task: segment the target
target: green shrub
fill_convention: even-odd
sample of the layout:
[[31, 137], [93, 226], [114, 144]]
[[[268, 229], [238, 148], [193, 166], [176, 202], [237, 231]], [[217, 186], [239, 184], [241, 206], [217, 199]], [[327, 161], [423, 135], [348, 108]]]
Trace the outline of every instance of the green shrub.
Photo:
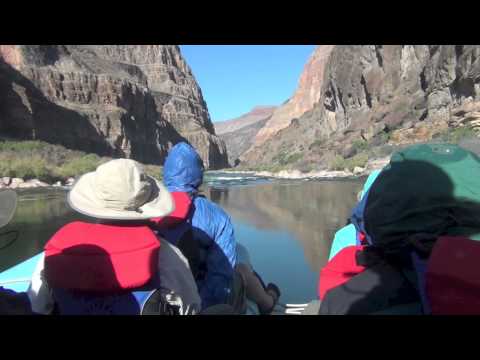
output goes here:
[[24, 180], [36, 178], [46, 182], [52, 179], [51, 170], [48, 166], [45, 160], [38, 156], [17, 158], [1, 156], [0, 159], [0, 174], [3, 176], [23, 178]]
[[94, 171], [101, 162], [100, 157], [94, 154], [89, 154], [81, 157], [70, 160], [63, 164], [58, 168], [56, 169], [56, 173], [59, 177], [63, 178], [74, 177], [89, 172]]
[[287, 152], [283, 151], [278, 154], [272, 158], [272, 161], [278, 163], [278, 164], [283, 166], [294, 163], [301, 159], [304, 155], [301, 153], [288, 154]]
[[46, 147], [48, 144], [44, 142], [40, 141], [2, 141], [4, 142], [0, 142], [0, 151], [28, 152], [37, 151], [42, 149]]
[[316, 140], [312, 143], [310, 144], [309, 149], [314, 149], [314, 148], [322, 146], [324, 144], [324, 140], [322, 139], [318, 139]]
[[330, 161], [329, 165], [329, 169], [332, 170], [344, 170], [346, 167], [346, 161], [343, 156], [339, 155], [337, 155]]
[[[70, 177], [76, 177], [95, 170], [101, 164], [112, 159], [108, 157], [101, 157], [95, 154], [88, 154], [81, 151], [68, 149], [60, 145], [56, 145], [41, 141], [0, 141], [0, 176], [17, 177], [22, 178], [26, 180], [34, 178], [50, 183], [60, 180], [65, 180]], [[161, 180], [162, 178], [162, 167], [153, 165], [144, 165], [147, 174]]]
[[283, 165], [294, 163], [301, 159], [304, 156], [300, 153], [294, 153], [296, 154], [292, 154], [285, 158]]
[[354, 140], [352, 143], [352, 147], [356, 153], [361, 152], [367, 150], [368, 146], [368, 142], [362, 139], [357, 139], [359, 140]]
[[449, 129], [437, 135], [438, 136], [436, 137], [445, 142], [457, 144], [462, 140], [468, 138], [472, 138], [477, 137], [477, 136], [476, 132], [470, 127], [466, 126], [465, 127], [461, 127], [453, 129]]
[[365, 153], [361, 153], [356, 155], [351, 158], [345, 159], [341, 155], [337, 155], [330, 161], [329, 166], [329, 170], [335, 170], [339, 171], [347, 169], [352, 172], [355, 167], [365, 167], [368, 161], [368, 155]]
[[365, 167], [368, 161], [368, 155], [365, 153], [360, 153], [351, 158], [347, 160], [347, 167], [351, 172], [356, 167]]

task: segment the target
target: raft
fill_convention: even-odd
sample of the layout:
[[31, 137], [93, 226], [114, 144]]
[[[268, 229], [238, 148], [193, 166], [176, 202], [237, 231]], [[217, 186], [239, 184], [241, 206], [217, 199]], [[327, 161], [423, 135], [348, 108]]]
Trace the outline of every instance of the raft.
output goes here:
[[39, 260], [42, 256], [44, 252], [42, 252], [16, 265], [11, 268], [6, 270], [0, 274], [0, 286], [18, 292], [26, 292], [31, 282], [32, 275]]
[[[26, 292], [29, 288], [36, 265], [43, 255], [43, 252], [42, 252], [0, 273], [0, 286], [6, 289], [9, 289], [18, 292]], [[272, 315], [300, 315], [307, 304], [277, 304], [272, 313]], [[259, 315], [258, 308], [253, 302], [247, 301], [247, 310], [246, 315]]]

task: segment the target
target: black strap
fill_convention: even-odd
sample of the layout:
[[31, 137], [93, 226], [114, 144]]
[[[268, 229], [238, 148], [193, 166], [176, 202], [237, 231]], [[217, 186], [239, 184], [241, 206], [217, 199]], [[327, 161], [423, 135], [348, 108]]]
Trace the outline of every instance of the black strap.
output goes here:
[[205, 263], [201, 261], [201, 247], [199, 241], [195, 239], [193, 234], [193, 230], [190, 226], [182, 235], [178, 241], [177, 246], [182, 253], [188, 261], [193, 275], [196, 281], [202, 280], [205, 276], [206, 272], [206, 267]]

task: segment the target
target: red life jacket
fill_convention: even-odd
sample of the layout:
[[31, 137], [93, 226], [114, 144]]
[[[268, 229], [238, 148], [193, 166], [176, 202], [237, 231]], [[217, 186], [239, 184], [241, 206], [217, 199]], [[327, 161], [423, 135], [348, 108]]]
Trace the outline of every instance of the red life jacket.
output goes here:
[[48, 242], [45, 247], [45, 273], [47, 281], [52, 288], [58, 288], [70, 290], [108, 293], [141, 287], [149, 282], [157, 272], [158, 266], [158, 251], [160, 247], [160, 243], [151, 229], [146, 226], [135, 226], [94, 224], [77, 221], [68, 224], [61, 228]]
[[359, 245], [357, 246], [349, 246], [342, 249], [332, 258], [320, 272], [318, 288], [318, 295], [320, 299], [323, 299], [327, 291], [345, 283], [351, 278], [365, 270], [365, 267], [357, 265], [356, 258], [356, 252], [363, 250], [364, 246]]
[[438, 239], [432, 251], [427, 264], [426, 275], [426, 291], [430, 304], [432, 314], [453, 315], [476, 315], [480, 314], [480, 242], [463, 237], [444, 236]]
[[[480, 242], [464, 237], [442, 236], [437, 239], [428, 259], [422, 261], [426, 270], [418, 269], [418, 264], [413, 263], [417, 273], [418, 285], [424, 311], [429, 314], [438, 315], [475, 315], [480, 314], [480, 267], [479, 263], [480, 255]], [[348, 282], [352, 278], [368, 269], [357, 264], [357, 252], [364, 250], [365, 246], [350, 246], [343, 249], [332, 258], [321, 271], [318, 292], [319, 298], [323, 299], [328, 291]]]
[[150, 220], [155, 228], [168, 228], [177, 225], [186, 219], [189, 213], [192, 204], [192, 200], [188, 193], [182, 192], [171, 192], [171, 194], [175, 204], [175, 209], [172, 213], [165, 217], [152, 218]]

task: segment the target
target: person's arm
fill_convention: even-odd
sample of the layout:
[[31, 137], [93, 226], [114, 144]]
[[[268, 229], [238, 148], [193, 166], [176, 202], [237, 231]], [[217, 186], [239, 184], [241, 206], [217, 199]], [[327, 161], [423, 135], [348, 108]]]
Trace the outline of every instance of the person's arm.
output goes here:
[[199, 283], [199, 291], [203, 301], [203, 308], [216, 304], [226, 303], [230, 294], [232, 285], [234, 268], [237, 262], [236, 245], [233, 226], [229, 216], [225, 214], [221, 221], [216, 228], [213, 241], [208, 250], [206, 262], [207, 270], [204, 280]]
[[43, 275], [44, 263], [44, 254], [42, 254], [33, 274], [31, 283], [27, 291], [28, 297], [31, 303], [32, 311], [39, 314], [43, 314], [47, 315], [52, 313], [54, 308], [54, 300], [49, 287], [45, 280]]
[[194, 278], [190, 270], [188, 261], [178, 248], [162, 238], [158, 238], [161, 244], [158, 255], [159, 255], [159, 261], [158, 266], [160, 279], [162, 286], [180, 296], [184, 305], [185, 305], [181, 313], [187, 314], [199, 312], [201, 308], [201, 301]]

